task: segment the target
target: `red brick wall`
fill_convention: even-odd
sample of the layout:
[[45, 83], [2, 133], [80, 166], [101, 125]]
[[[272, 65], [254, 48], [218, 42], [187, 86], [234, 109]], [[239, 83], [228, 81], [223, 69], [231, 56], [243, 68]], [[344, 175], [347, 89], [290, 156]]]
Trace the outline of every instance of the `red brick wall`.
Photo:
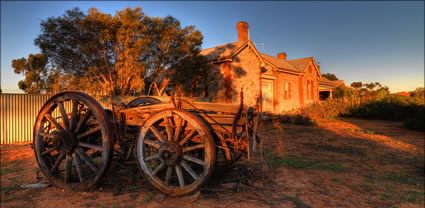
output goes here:
[[[314, 102], [319, 100], [318, 83], [318, 75], [316, 70], [313, 65], [313, 64], [310, 63], [307, 68], [302, 79], [303, 96], [304, 100], [304, 105], [308, 105]], [[312, 87], [313, 95], [312, 99], [311, 97], [308, 93], [308, 85], [309, 81], [312, 82]]]
[[[299, 76], [291, 74], [283, 73], [276, 73], [275, 75], [277, 79], [275, 81], [275, 104], [276, 102], [275, 109], [275, 113], [281, 113], [287, 111], [293, 110], [300, 107], [299, 92], [299, 86], [298, 82]], [[289, 87], [289, 94], [285, 96], [285, 82], [287, 82]]]

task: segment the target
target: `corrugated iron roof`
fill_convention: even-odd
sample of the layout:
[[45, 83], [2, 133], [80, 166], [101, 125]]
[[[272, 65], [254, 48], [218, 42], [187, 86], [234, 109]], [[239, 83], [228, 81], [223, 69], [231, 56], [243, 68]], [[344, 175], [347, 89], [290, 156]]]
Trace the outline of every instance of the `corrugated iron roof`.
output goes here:
[[344, 81], [342, 80], [330, 80], [323, 76], [321, 78], [320, 76], [319, 83], [320, 84], [325, 84], [337, 87], [338, 86], [344, 84]]
[[303, 71], [305, 70], [307, 66], [313, 58], [314, 57], [305, 57], [307, 58], [302, 58], [290, 60], [288, 60], [289, 63], [296, 68], [301, 72], [305, 72]]
[[206, 49], [203, 50], [199, 53], [204, 56], [205, 56], [210, 60], [214, 60], [230, 58], [233, 53], [245, 44], [246, 44], [246, 41], [242, 42], [236, 42], [222, 45]]
[[260, 53], [260, 54], [263, 58], [264, 59], [268, 62], [273, 65], [277, 68], [278, 68], [295, 72], [303, 72], [299, 70], [286, 61], [282, 59], [280, 59], [276, 57], [271, 56], [266, 54]]

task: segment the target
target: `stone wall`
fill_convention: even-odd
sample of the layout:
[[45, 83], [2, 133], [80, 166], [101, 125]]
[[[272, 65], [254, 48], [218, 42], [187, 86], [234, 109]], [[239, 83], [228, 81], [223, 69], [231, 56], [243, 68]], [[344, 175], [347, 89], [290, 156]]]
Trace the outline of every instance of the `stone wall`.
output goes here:
[[[247, 47], [234, 57], [232, 62], [223, 62], [213, 65], [213, 71], [219, 71], [217, 81], [214, 85], [209, 87], [209, 99], [213, 102], [224, 103], [228, 102], [235, 103], [240, 103], [240, 91], [242, 87], [244, 91], [244, 104], [251, 106], [256, 105], [257, 99], [260, 95], [260, 69], [261, 63], [259, 59], [248, 45]], [[230, 89], [225, 89], [229, 87], [230, 85]], [[225, 99], [229, 97], [229, 99]]]
[[[299, 86], [298, 82], [299, 76], [300, 75], [296, 75], [284, 73], [277, 73], [274, 75], [278, 78], [275, 81], [275, 110], [274, 108], [275, 113], [281, 113], [286, 111], [290, 111], [300, 107]], [[289, 91], [289, 93], [285, 99], [285, 94], [284, 90], [286, 81], [288, 83]]]
[[[304, 102], [304, 106], [306, 106], [316, 101], [319, 101], [318, 81], [318, 77], [319, 78], [316, 70], [312, 64], [313, 63], [310, 63], [307, 68], [307, 69], [304, 73], [304, 75], [302, 79], [303, 93]], [[313, 98], [310, 98], [308, 92], [308, 81], [309, 81], [311, 80], [313, 84], [312, 87], [313, 94]]]
[[257, 104], [257, 100], [260, 96], [260, 76], [261, 64], [260, 60], [249, 46], [248, 46], [234, 57], [233, 61], [231, 65], [232, 87], [232, 103], [240, 103], [240, 91], [243, 87], [244, 95], [244, 103], [249, 106], [253, 106]]

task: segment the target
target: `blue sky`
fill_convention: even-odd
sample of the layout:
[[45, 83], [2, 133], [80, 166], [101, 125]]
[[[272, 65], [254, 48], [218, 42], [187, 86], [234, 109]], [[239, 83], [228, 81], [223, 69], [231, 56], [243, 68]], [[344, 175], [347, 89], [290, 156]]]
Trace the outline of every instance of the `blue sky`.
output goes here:
[[17, 82], [25, 77], [13, 73], [11, 61], [40, 51], [34, 46], [33, 41], [40, 32], [40, 21], [52, 16], [60, 16], [68, 9], [79, 7], [84, 11], [96, 6], [101, 12], [115, 14], [116, 10], [141, 6], [146, 15], [163, 17], [167, 15], [172, 15], [181, 21], [182, 25], [193, 25], [204, 34], [203, 48], [213, 47], [218, 45], [238, 41], [235, 25], [238, 21], [246, 21], [250, 26], [250, 37], [259, 51], [273, 56], [280, 52], [286, 52], [289, 59], [293, 59], [312, 56], [320, 63], [322, 73], [334, 73], [348, 85], [354, 81], [371, 82], [377, 81], [389, 87], [391, 92], [407, 91], [424, 86], [424, 2], [333, 2], [292, 2], [279, 1], [265, 2], [221, 2], [217, 1], [197, 2], [118, 2], [107, 1], [103, 2], [89, 1], [74, 2], [70, 1], [46, 2], [27, 1], [21, 2], [1, 1], [1, 87], [4, 92], [19, 92]]

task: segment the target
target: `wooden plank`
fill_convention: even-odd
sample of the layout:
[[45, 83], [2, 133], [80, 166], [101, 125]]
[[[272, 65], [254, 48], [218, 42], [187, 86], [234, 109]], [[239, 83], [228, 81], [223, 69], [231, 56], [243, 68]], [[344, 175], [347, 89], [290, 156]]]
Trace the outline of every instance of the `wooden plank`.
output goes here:
[[[221, 132], [227, 134], [229, 132], [232, 132], [232, 126], [226, 126], [220, 125], [222, 126], [216, 125], [211, 124], [211, 126], [215, 132]], [[242, 126], [238, 126], [236, 129], [236, 132], [241, 132], [243, 130]], [[228, 132], [224, 130], [223, 128], [227, 129], [228, 131]]]
[[[238, 112], [240, 105], [238, 104], [230, 104], [218, 103], [198, 102], [192, 102], [191, 104], [195, 106], [198, 109], [205, 110], [203, 111], [218, 112], [223, 112], [229, 114], [235, 114]], [[182, 102], [182, 108], [185, 109], [193, 109], [193, 107], [189, 105], [185, 102]], [[245, 104], [242, 113], [246, 112], [247, 108], [247, 107]]]
[[[228, 125], [232, 126], [233, 122], [235, 116], [226, 118], [224, 117], [211, 117], [211, 119], [205, 116], [202, 117], [207, 121], [207, 122], [211, 124], [215, 124], [216, 123], [212, 120], [213, 118], [216, 122], [222, 125]], [[246, 119], [244, 118], [240, 118], [238, 121], [237, 125], [245, 125], [246, 121]]]

